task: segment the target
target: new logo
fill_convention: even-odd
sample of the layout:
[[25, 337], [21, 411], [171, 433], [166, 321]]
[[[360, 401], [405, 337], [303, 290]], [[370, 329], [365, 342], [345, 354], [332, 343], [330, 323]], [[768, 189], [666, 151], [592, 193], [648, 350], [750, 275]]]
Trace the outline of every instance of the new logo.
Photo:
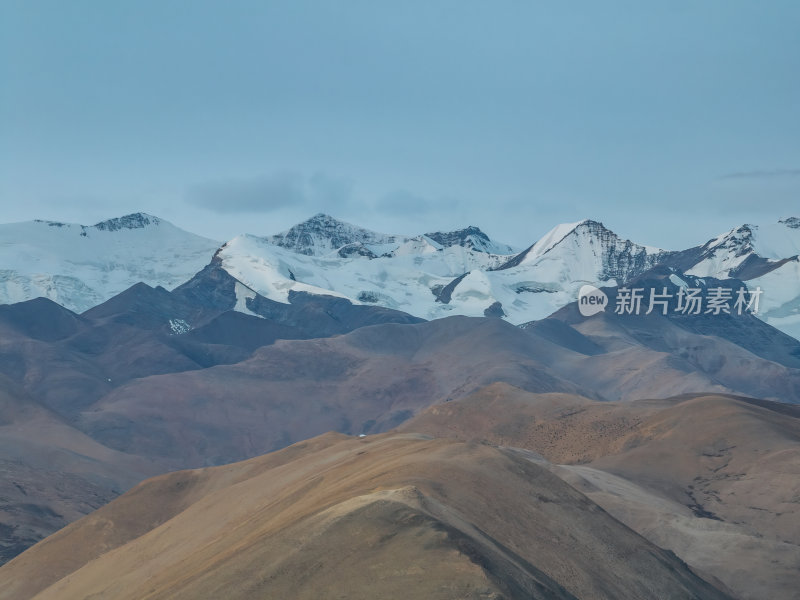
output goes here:
[[604, 311], [608, 303], [608, 297], [602, 290], [590, 285], [584, 285], [579, 289], [578, 300], [578, 307], [580, 312], [585, 318]]

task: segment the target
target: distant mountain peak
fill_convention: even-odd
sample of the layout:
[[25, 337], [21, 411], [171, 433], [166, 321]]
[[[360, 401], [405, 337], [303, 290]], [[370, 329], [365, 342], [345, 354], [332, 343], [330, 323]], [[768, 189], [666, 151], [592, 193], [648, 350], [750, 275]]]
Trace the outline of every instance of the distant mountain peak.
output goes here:
[[753, 252], [753, 244], [754, 234], [758, 227], [750, 224], [744, 224], [731, 230], [725, 234], [707, 243], [706, 246], [714, 252], [720, 249], [724, 249], [732, 251], [736, 257]]
[[474, 235], [488, 240], [488, 237], [479, 227], [470, 225], [467, 227], [449, 232], [440, 232], [426, 233], [427, 236], [436, 239], [436, 236], [453, 236], [457, 235], [463, 237]]
[[543, 254], [549, 251], [565, 240], [569, 235], [587, 234], [591, 236], [602, 237], [618, 237], [614, 232], [610, 230], [601, 222], [590, 219], [586, 219], [576, 222], [559, 224], [546, 233], [533, 247], [537, 252], [537, 254]]
[[551, 232], [559, 231], [562, 235], [561, 240], [571, 234], [587, 233], [597, 235], [610, 235], [617, 236], [617, 234], [604, 225], [601, 221], [590, 219], [584, 219], [580, 221], [572, 223], [567, 223], [556, 226]]
[[750, 280], [761, 277], [782, 266], [788, 261], [795, 260], [800, 254], [800, 218], [790, 217], [772, 223], [740, 225], [718, 236], [692, 251], [693, 259], [686, 267], [687, 272], [700, 277], [711, 276], [719, 278], [734, 277]]
[[138, 282], [172, 289], [184, 282], [208, 263], [220, 243], [183, 230], [157, 217], [140, 212], [98, 222], [93, 226], [44, 220], [0, 225], [0, 265], [0, 304], [19, 302], [40, 296], [44, 296], [76, 312], [82, 312], [112, 297]]
[[659, 249], [640, 245], [622, 238], [598, 221], [587, 219], [577, 222], [560, 224], [553, 228], [534, 244], [502, 265], [496, 270], [504, 270], [519, 267], [527, 264], [534, 265], [544, 260], [557, 260], [570, 269], [584, 272], [586, 279], [605, 281], [612, 279], [623, 282], [653, 267], [669, 253]]
[[709, 241], [702, 247], [707, 256], [714, 256], [724, 251], [736, 258], [751, 254], [773, 260], [796, 256], [800, 247], [800, 239], [797, 232], [788, 230], [795, 230], [800, 229], [800, 217], [788, 217], [778, 221], [777, 224], [743, 224]]
[[479, 227], [470, 225], [462, 229], [446, 232], [439, 232], [441, 231], [423, 234], [429, 239], [444, 247], [460, 246], [477, 251], [492, 254], [509, 254], [514, 251], [511, 247], [504, 244], [500, 244], [492, 240]]
[[610, 231], [601, 221], [597, 221], [592, 219], [585, 219], [578, 222], [576, 225], [575, 229], [581, 228], [581, 227], [592, 230], [601, 230]]
[[326, 213], [319, 212], [314, 215], [305, 221], [300, 224], [304, 224], [335, 225], [342, 224], [351, 225], [340, 220]]
[[162, 222], [159, 218], [142, 212], [137, 212], [120, 217], [110, 219], [98, 223], [93, 226], [100, 231], [116, 231], [126, 229], [142, 229], [149, 225], [158, 225]]
[[638, 244], [628, 239], [624, 239], [615, 232], [607, 227], [600, 221], [589, 219], [585, 219], [575, 223], [558, 225], [541, 240], [550, 239], [550, 248], [542, 251], [548, 251], [566, 239], [569, 235], [583, 235], [599, 241], [605, 245], [622, 245], [642, 251], [648, 254], [665, 254], [666, 251], [655, 247]]
[[285, 231], [266, 238], [270, 243], [293, 251], [297, 253], [312, 256], [321, 256], [337, 251], [345, 246], [356, 244], [372, 244], [379, 245], [405, 242], [403, 237], [371, 231], [337, 219], [324, 213], [318, 213]]

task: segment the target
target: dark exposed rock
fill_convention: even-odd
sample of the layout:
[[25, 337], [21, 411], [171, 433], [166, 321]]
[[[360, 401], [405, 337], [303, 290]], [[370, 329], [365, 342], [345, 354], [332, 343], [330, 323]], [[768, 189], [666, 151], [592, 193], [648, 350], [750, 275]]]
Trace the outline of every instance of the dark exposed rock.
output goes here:
[[444, 247], [460, 246], [477, 251], [491, 253], [498, 249], [508, 250], [510, 253], [510, 248], [501, 246], [496, 244], [482, 231], [477, 227], [471, 225], [466, 228], [449, 232], [437, 232], [427, 233], [424, 235]]
[[505, 316], [505, 312], [503, 310], [502, 305], [499, 301], [495, 301], [495, 302], [484, 310], [484, 316], [492, 318], [501, 318]]
[[144, 213], [134, 213], [119, 218], [115, 218], [100, 222], [94, 225], [95, 228], [102, 231], [117, 231], [123, 229], [138, 229], [143, 228], [149, 225], [157, 225], [161, 222], [158, 218]]
[[458, 285], [469, 273], [465, 273], [454, 279], [449, 283], [441, 289], [436, 298], [436, 302], [440, 302], [448, 305], [452, 297], [452, 293]]
[[[338, 220], [326, 214], [318, 213], [309, 219], [291, 228], [285, 232], [271, 236], [267, 238], [271, 243], [304, 255], [314, 255], [322, 249], [329, 251], [335, 251], [347, 246], [369, 243], [379, 244], [401, 242], [405, 240], [396, 236], [376, 233]], [[352, 256], [349, 250], [345, 250], [345, 256]]]

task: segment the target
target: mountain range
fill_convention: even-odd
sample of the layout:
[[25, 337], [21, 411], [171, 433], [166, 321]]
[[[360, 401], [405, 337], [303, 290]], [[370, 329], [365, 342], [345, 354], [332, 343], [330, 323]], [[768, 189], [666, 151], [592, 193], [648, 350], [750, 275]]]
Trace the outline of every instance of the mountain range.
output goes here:
[[[0, 246], [22, 287], [4, 287], [25, 297], [41, 281], [48, 296], [0, 304], [0, 564], [0, 595], [10, 598], [171, 597], [250, 597], [265, 590], [294, 590], [298, 598], [326, 589], [354, 597], [597, 598], [791, 598], [796, 588], [800, 453], [800, 341], [770, 324], [775, 320], [790, 332], [797, 311], [797, 220], [740, 228], [690, 250], [666, 251], [624, 241], [594, 220], [560, 226], [521, 252], [493, 241], [476, 227], [409, 237], [370, 232], [320, 214], [275, 237], [240, 236], [222, 245], [188, 234], [155, 217], [138, 214], [87, 227], [36, 222], [5, 227], [37, 233], [26, 247], [17, 233]], [[693, 290], [707, 307], [722, 289], [754, 291], [761, 286], [762, 312], [675, 310]], [[674, 302], [662, 311], [616, 310], [632, 291]], [[586, 284], [607, 300], [606, 308], [586, 317], [577, 295]], [[62, 263], [87, 278], [84, 287], [56, 278]], [[91, 308], [65, 307], [69, 289]], [[106, 272], [99, 261], [103, 255], [118, 257]]]
[[795, 216], [773, 224], [743, 225], [688, 250], [663, 250], [624, 240], [598, 222], [589, 220], [557, 226], [521, 252], [492, 240], [477, 227], [409, 236], [377, 233], [319, 214], [281, 233], [267, 236], [240, 235], [222, 244], [186, 232], [156, 217], [138, 213], [88, 227], [43, 221], [0, 225], [0, 302], [11, 303], [44, 296], [80, 313], [140, 282], [172, 290], [214, 262], [242, 284], [237, 291], [241, 309], [253, 293], [286, 305], [291, 291], [342, 297], [354, 304], [370, 304], [402, 311], [427, 320], [453, 315], [501, 317], [515, 324], [541, 319], [575, 299], [581, 285], [617, 286], [659, 265], [701, 278], [735, 279], [761, 291], [757, 316], [795, 338], [800, 338], [800, 222]]

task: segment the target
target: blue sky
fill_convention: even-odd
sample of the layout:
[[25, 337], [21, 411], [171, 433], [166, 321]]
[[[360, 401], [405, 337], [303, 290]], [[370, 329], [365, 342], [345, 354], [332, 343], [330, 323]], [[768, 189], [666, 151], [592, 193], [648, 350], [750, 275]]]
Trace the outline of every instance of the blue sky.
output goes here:
[[320, 211], [379, 230], [412, 233], [476, 224], [496, 237], [523, 247], [560, 222], [592, 218], [639, 242], [675, 249], [693, 245], [742, 222], [772, 221], [800, 211], [800, 3], [785, 1], [558, 2], [382, 1], [80, 1], [0, 0], [0, 222], [46, 218], [87, 224], [142, 209], [190, 230], [222, 240], [242, 232], [271, 234]]

